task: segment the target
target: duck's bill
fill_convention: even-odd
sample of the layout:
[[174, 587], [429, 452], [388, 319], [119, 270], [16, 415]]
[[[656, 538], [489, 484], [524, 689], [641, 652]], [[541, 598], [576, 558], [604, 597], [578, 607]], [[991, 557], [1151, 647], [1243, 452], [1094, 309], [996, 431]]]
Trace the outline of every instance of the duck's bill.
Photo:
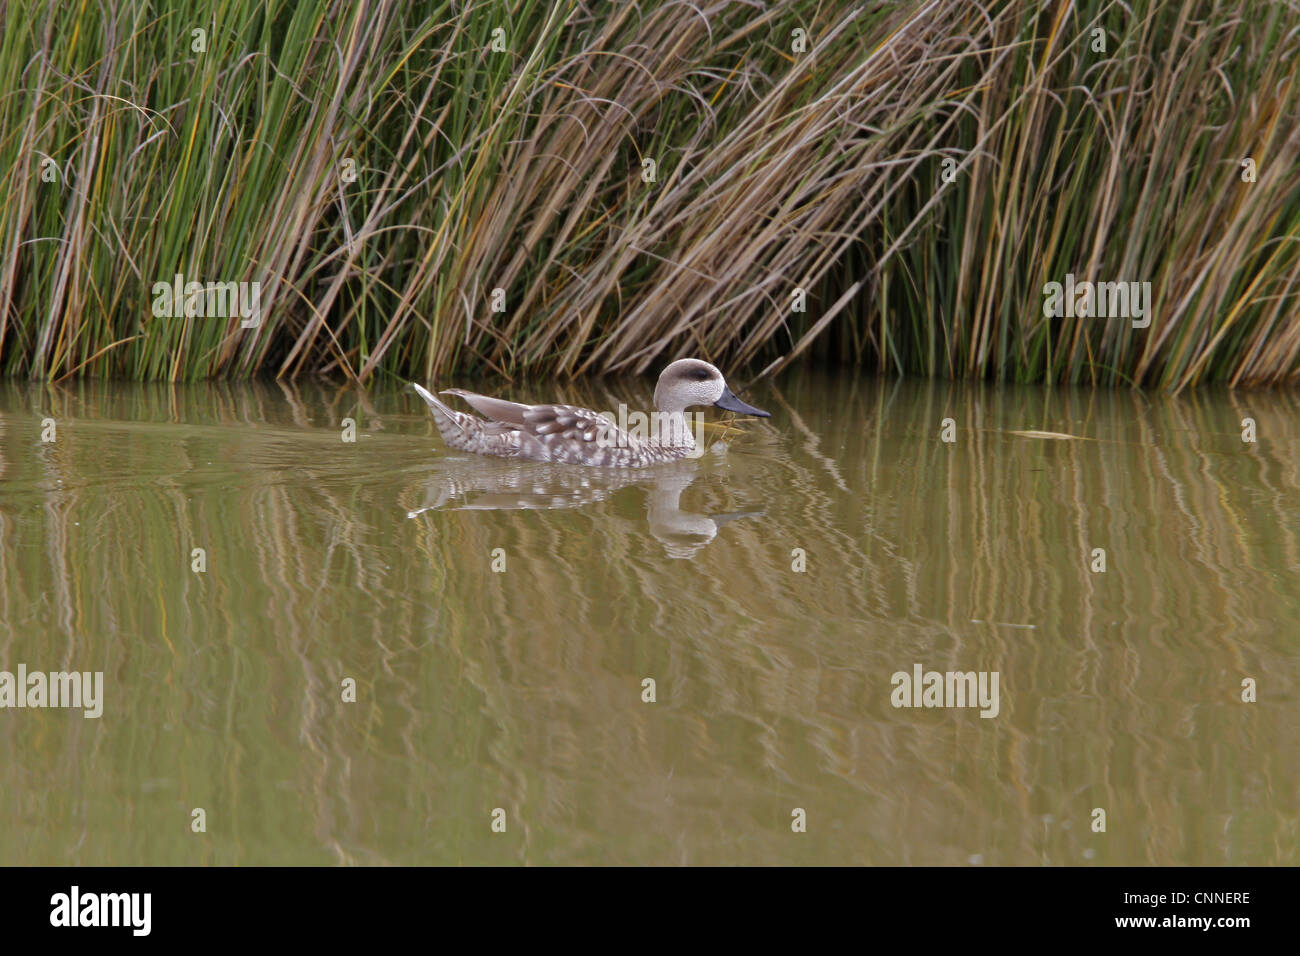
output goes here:
[[761, 417], [770, 417], [770, 413], [751, 406], [742, 401], [728, 388], [724, 386], [723, 395], [713, 404], [720, 408], [737, 413]]

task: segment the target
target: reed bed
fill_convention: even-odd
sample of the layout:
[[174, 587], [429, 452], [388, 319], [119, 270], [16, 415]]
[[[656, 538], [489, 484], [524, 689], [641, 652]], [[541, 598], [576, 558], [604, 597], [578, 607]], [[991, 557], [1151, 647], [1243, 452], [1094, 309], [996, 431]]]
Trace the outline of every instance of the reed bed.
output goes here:
[[[1277, 384], [1300, 378], [1300, 153], [1299, 6], [1290, 0], [1249, 8], [1208, 0], [993, 2], [623, 4], [302, 0], [66, 3], [0, 0], [0, 185], [0, 374], [51, 380], [80, 375], [162, 381], [326, 374], [366, 383], [378, 376], [430, 379], [465, 373], [580, 375], [644, 371], [684, 353], [771, 373], [793, 360], [847, 361], [897, 373], [964, 378], [1146, 385], [1174, 391], [1196, 383]], [[1149, 329], [1117, 320], [1044, 318], [1044, 285], [1069, 273], [1099, 281], [1150, 281], [1155, 302]], [[180, 274], [192, 282], [260, 282], [260, 319], [155, 316], [154, 285]]]

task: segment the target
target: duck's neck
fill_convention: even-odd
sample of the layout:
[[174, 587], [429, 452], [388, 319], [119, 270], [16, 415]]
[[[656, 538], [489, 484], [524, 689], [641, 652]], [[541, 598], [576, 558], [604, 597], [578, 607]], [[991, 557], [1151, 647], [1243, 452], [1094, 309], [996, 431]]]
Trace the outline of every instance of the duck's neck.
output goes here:
[[657, 426], [655, 438], [661, 447], [680, 449], [694, 449], [696, 445], [684, 408], [669, 408], [658, 408], [654, 416]]

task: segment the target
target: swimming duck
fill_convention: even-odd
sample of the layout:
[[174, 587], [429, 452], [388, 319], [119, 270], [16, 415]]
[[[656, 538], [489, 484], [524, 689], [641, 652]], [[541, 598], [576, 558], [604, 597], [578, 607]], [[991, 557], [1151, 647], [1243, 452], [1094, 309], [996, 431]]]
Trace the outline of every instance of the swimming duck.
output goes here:
[[660, 374], [653, 401], [659, 414], [652, 416], [648, 436], [634, 435], [595, 411], [571, 405], [525, 405], [458, 389], [445, 389], [442, 394], [458, 395], [486, 418], [454, 410], [416, 383], [413, 387], [428, 404], [444, 441], [452, 448], [482, 455], [539, 461], [607, 467], [643, 467], [699, 455], [684, 411], [691, 406], [712, 405], [738, 413], [770, 418], [769, 413], [746, 404], [733, 394], [717, 367], [698, 359], [684, 359], [673, 362]]

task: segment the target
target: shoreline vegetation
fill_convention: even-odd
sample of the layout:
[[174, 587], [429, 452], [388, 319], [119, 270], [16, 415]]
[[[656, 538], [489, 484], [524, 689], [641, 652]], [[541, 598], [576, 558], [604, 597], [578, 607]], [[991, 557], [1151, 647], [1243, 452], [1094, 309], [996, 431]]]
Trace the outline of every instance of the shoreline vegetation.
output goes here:
[[[1135, 385], [1168, 392], [1210, 382], [1246, 387], [1300, 382], [1300, 2], [1117, 1], [659, 4], [348, 2], [333, 0], [66, 4], [0, 0], [0, 376], [54, 381], [78, 376], [160, 382], [328, 375], [361, 383], [474, 375], [571, 377], [655, 371], [681, 354], [770, 375], [792, 361], [849, 363], [890, 374], [1018, 382]], [[1147, 282], [1145, 325], [1059, 304], [1067, 275], [1112, 290]], [[161, 289], [186, 279], [206, 293], [158, 304]]]

